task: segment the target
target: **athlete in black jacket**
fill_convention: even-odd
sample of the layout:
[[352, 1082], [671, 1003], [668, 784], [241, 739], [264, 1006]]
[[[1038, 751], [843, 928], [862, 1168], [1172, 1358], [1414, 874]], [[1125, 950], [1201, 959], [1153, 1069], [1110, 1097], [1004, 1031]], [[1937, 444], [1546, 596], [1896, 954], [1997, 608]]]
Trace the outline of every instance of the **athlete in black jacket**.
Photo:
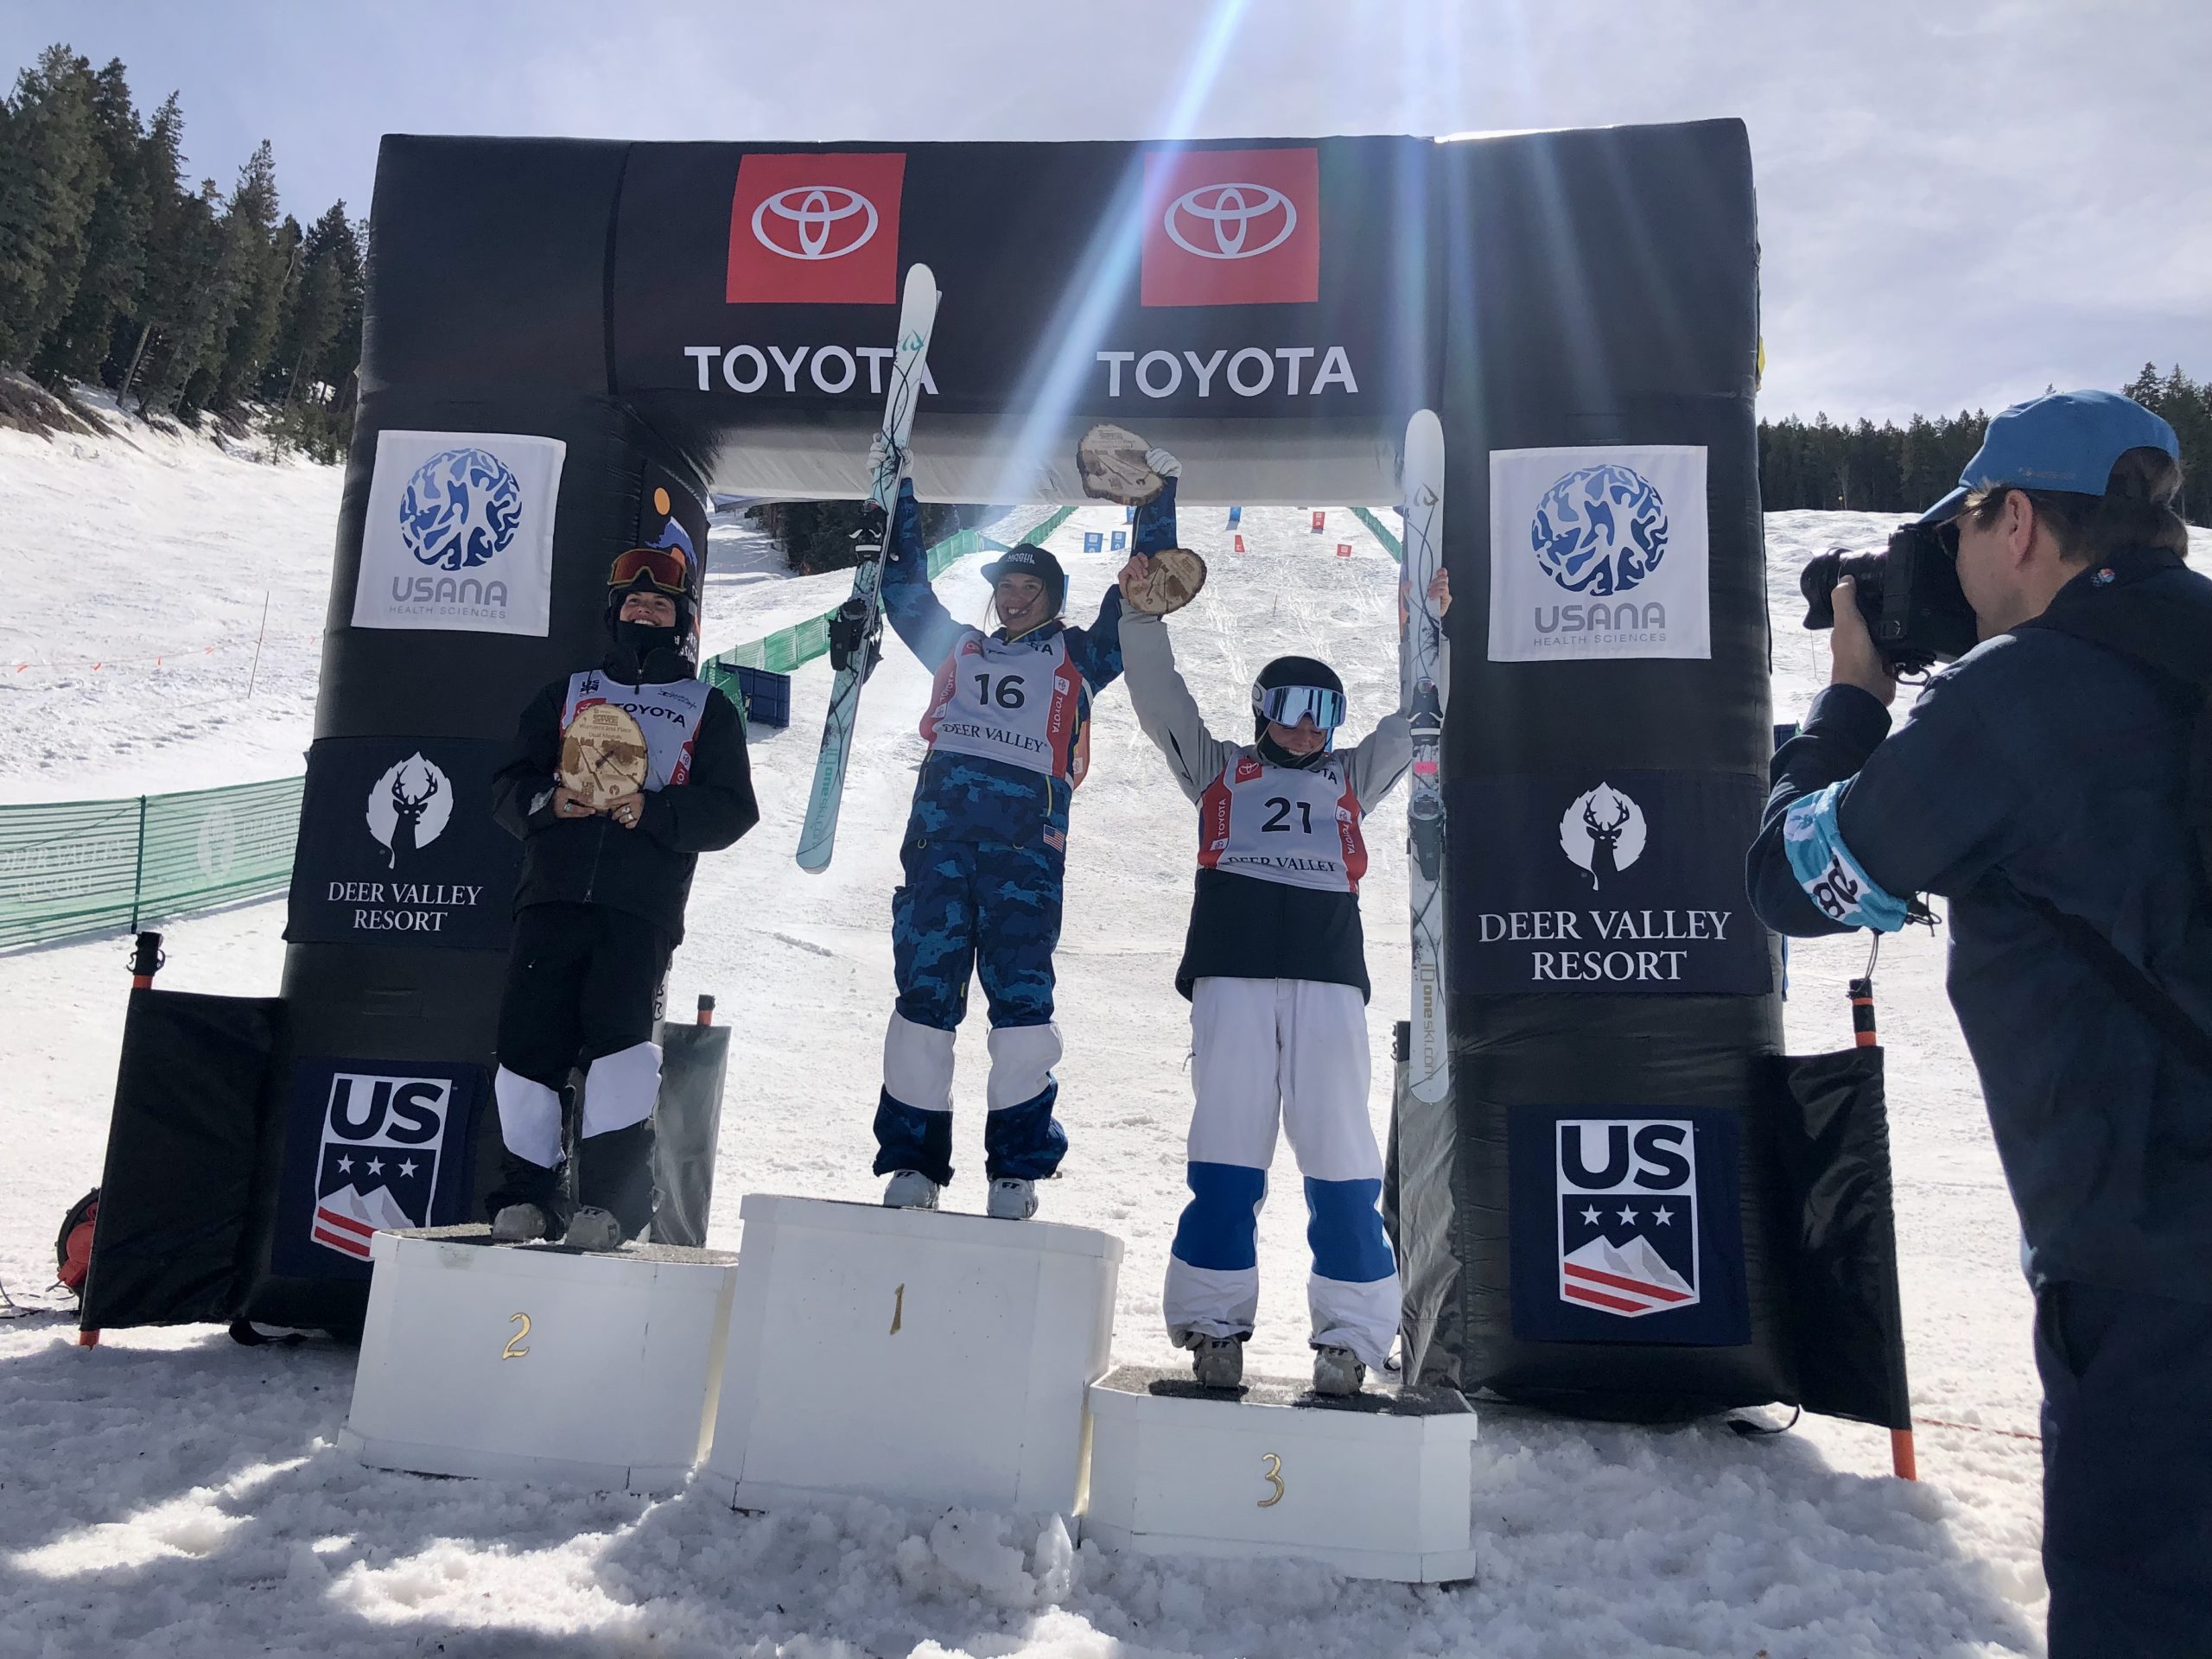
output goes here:
[[[561, 1232], [568, 1243], [603, 1249], [639, 1234], [651, 1220], [652, 1123], [662, 1054], [654, 1038], [663, 979], [677, 942], [697, 853], [727, 848], [758, 821], [741, 717], [725, 696], [695, 678], [678, 647], [691, 631], [690, 569], [681, 549], [639, 547], [619, 556], [610, 572], [607, 620], [613, 646], [600, 666], [548, 684], [522, 712], [514, 754], [494, 779], [496, 817], [526, 848], [499, 1033], [495, 1090], [505, 1151], [499, 1185], [489, 1200], [497, 1239], [517, 1243]], [[581, 708], [604, 702], [629, 712], [645, 736], [649, 772], [643, 788], [595, 808], [557, 781], [563, 734]], [[585, 1067], [576, 1211], [561, 1225], [557, 1201], [564, 1151], [559, 1091], [572, 1067]]]

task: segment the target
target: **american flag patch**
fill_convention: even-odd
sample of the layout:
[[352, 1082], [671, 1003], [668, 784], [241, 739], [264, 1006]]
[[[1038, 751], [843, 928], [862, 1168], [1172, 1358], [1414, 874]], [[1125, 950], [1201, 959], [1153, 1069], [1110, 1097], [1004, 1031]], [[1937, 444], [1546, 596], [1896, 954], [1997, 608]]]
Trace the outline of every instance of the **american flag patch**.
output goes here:
[[1065, 850], [1065, 836], [1064, 833], [1054, 827], [1046, 826], [1042, 832], [1044, 841], [1046, 845], [1057, 850]]

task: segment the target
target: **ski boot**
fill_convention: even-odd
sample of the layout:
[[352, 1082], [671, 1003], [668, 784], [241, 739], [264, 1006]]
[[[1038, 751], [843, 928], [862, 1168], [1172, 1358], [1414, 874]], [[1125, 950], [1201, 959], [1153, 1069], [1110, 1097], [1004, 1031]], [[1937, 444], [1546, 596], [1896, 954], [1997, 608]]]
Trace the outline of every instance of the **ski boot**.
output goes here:
[[935, 1210], [938, 1207], [939, 1186], [917, 1170], [899, 1170], [893, 1173], [887, 1185], [882, 1201], [884, 1207], [921, 1210]]
[[1319, 1395], [1348, 1398], [1363, 1391], [1366, 1369], [1347, 1347], [1323, 1344], [1315, 1346], [1313, 1390]]
[[595, 1252], [608, 1252], [619, 1249], [623, 1243], [620, 1224], [611, 1211], [594, 1206], [582, 1205], [575, 1211], [563, 1234], [562, 1243], [570, 1248]]
[[548, 1217], [541, 1207], [535, 1204], [523, 1203], [505, 1205], [499, 1211], [492, 1224], [491, 1236], [493, 1243], [518, 1244], [544, 1239], [549, 1232]]
[[1200, 1388], [1233, 1391], [1242, 1386], [1243, 1340], [1234, 1337], [1215, 1337], [1194, 1332], [1186, 1334], [1184, 1345], [1192, 1351], [1193, 1378]]
[[1027, 1179], [1002, 1178], [993, 1180], [987, 1199], [987, 1214], [993, 1218], [1022, 1220], [1033, 1217], [1038, 1208], [1034, 1181]]

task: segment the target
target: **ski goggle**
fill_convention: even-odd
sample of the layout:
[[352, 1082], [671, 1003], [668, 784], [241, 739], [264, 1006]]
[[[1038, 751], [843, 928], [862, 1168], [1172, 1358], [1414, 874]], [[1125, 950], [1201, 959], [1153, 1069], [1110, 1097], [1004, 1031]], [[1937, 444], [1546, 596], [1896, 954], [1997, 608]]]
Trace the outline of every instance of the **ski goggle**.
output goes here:
[[608, 588], [627, 592], [643, 575], [654, 589], [674, 597], [687, 597], [689, 591], [689, 562], [681, 550], [677, 548], [635, 547], [619, 555], [609, 569]]
[[1254, 694], [1254, 710], [1268, 721], [1288, 728], [1295, 728], [1302, 719], [1310, 716], [1316, 728], [1330, 732], [1343, 723], [1347, 710], [1344, 694], [1322, 687], [1285, 686], [1259, 689]]

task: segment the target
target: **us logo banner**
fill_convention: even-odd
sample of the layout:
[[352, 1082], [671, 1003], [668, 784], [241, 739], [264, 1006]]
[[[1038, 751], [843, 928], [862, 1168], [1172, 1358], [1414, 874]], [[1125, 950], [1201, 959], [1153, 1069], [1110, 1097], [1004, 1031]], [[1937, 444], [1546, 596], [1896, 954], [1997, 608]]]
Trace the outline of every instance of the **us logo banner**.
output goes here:
[[481, 1068], [425, 1062], [302, 1060], [296, 1070], [287, 1125], [285, 1173], [271, 1254], [272, 1271], [291, 1276], [365, 1278], [375, 1232], [450, 1224], [465, 1219], [473, 1185], [473, 1145], [482, 1083]]
[[1645, 1114], [1522, 1107], [1515, 1112], [1510, 1130], [1513, 1328], [1525, 1340], [1641, 1342], [1729, 1345], [1750, 1341], [1736, 1161], [1740, 1134], [1734, 1113], [1687, 1108]]

